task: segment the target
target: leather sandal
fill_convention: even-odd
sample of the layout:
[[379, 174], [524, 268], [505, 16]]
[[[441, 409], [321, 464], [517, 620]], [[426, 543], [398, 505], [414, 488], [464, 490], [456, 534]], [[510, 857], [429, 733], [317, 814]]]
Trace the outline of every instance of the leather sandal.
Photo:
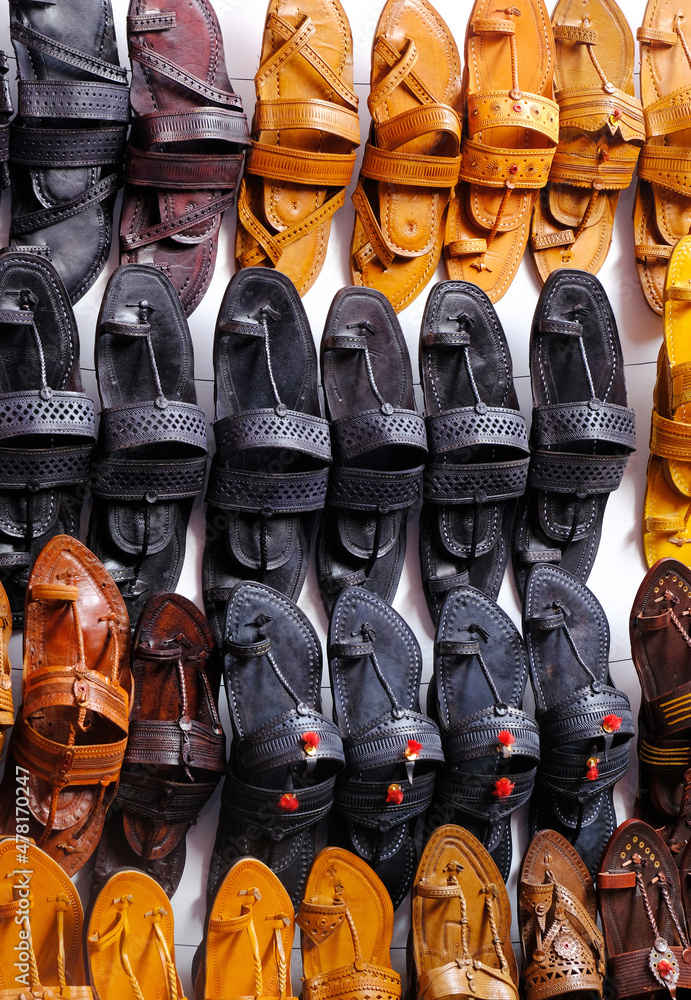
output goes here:
[[559, 134], [559, 107], [552, 98], [556, 46], [544, 0], [522, 0], [521, 5], [497, 9], [494, 0], [475, 0], [466, 31], [463, 83], [463, 99], [466, 109], [458, 192], [449, 212], [444, 252], [448, 277], [478, 284], [495, 303], [505, 294], [521, 262], [528, 240], [532, 211], [538, 192], [547, 182]]
[[654, 829], [637, 819], [629, 819], [620, 825], [611, 837], [604, 852], [597, 877], [597, 895], [607, 953], [607, 975], [618, 997], [642, 996], [675, 997], [677, 989], [689, 989], [691, 985], [691, 952], [677, 869], [664, 841]]
[[248, 128], [240, 97], [234, 93], [226, 69], [220, 25], [209, 0], [131, 0], [127, 19], [129, 52], [132, 68], [130, 98], [133, 120], [125, 167], [125, 190], [120, 226], [121, 263], [154, 264], [170, 278], [187, 316], [197, 307], [213, 277], [222, 213], [234, 204], [236, 187], [249, 139]]
[[596, 924], [597, 914], [596, 896], [592, 878], [581, 858], [568, 841], [556, 831], [542, 830], [534, 836], [524, 857], [519, 878], [518, 910], [523, 968], [521, 974], [522, 995], [528, 1000], [540, 1000], [581, 991], [592, 997], [602, 997], [606, 964], [604, 939]]
[[281, 879], [295, 905], [300, 902], [309, 865], [314, 857], [316, 826], [333, 805], [335, 772], [344, 767], [343, 747], [338, 727], [321, 713], [322, 652], [316, 632], [304, 613], [283, 595], [264, 585], [248, 581], [239, 583], [232, 592], [226, 610], [223, 645], [225, 686], [233, 732], [231, 755], [223, 791], [218, 829], [209, 871], [207, 898], [210, 907], [216, 890], [233, 861], [250, 854], [267, 864]]
[[447, 208], [459, 172], [461, 133], [460, 57], [454, 38], [442, 18], [427, 0], [387, 0], [375, 30], [368, 106], [372, 119], [371, 137], [366, 146], [358, 183], [352, 198], [356, 213], [351, 249], [350, 272], [352, 285], [377, 289], [386, 295], [397, 313], [413, 301], [431, 279], [441, 256]]
[[451, 997], [459, 999], [475, 997], [484, 1000], [518, 1000], [518, 974], [510, 937], [511, 911], [508, 895], [500, 874], [489, 854], [472, 834], [458, 826], [444, 825], [436, 829], [426, 846], [418, 866], [412, 893], [412, 963], [408, 996], [412, 999]]
[[615, 0], [590, 0], [586, 6], [573, 0], [560, 0], [551, 17], [556, 46], [555, 88], [560, 118], [560, 136], [547, 184], [536, 201], [531, 228], [531, 247], [536, 268], [543, 282], [554, 270], [568, 266], [596, 274], [603, 264], [611, 245], [614, 216], [619, 196], [631, 182], [645, 136], [643, 108], [634, 91], [634, 40], [628, 21]]
[[678, 240], [689, 233], [688, 218], [691, 208], [691, 181], [688, 167], [691, 160], [691, 131], [689, 127], [691, 74], [691, 37], [686, 26], [691, 10], [687, 2], [670, 5], [663, 0], [649, 0], [637, 38], [640, 44], [640, 89], [645, 118], [646, 138], [638, 165], [638, 183], [634, 207], [634, 250], [638, 277], [644, 294], [651, 308], [660, 315], [663, 311], [665, 276], [670, 256]]
[[528, 676], [528, 662], [522, 638], [509, 617], [490, 598], [471, 587], [463, 584], [449, 594], [443, 607], [435, 638], [434, 672], [428, 691], [428, 712], [440, 725], [445, 762], [437, 777], [433, 803], [427, 817], [428, 828], [450, 823], [464, 827], [480, 840], [499, 869], [504, 880], [508, 880], [512, 855], [511, 814], [530, 800], [540, 758], [539, 731], [535, 720], [521, 709]]
[[89, 973], [95, 1000], [113, 1000], [124, 997], [164, 997], [168, 1000], [185, 1000], [175, 961], [173, 909], [164, 891], [154, 879], [142, 872], [134, 870], [123, 870], [112, 875], [92, 902], [87, 927], [85, 948], [88, 958]]
[[431, 456], [424, 471], [423, 504], [420, 522], [420, 559], [423, 587], [432, 619], [437, 624], [446, 595], [460, 584], [468, 584], [496, 600], [508, 560], [515, 500], [524, 493], [528, 474], [529, 450], [524, 418], [519, 414], [508, 344], [496, 313], [486, 294], [474, 284], [447, 281], [435, 285], [428, 299], [420, 332], [420, 370], [425, 399], [427, 438]]
[[83, 391], [79, 362], [79, 337], [75, 318], [64, 287], [52, 265], [38, 255], [9, 251], [0, 255], [0, 407], [4, 414], [0, 436], [0, 577], [9, 598], [14, 625], [23, 625], [25, 593], [33, 561], [50, 538], [61, 533], [78, 535], [85, 486], [89, 478], [93, 451], [96, 437], [94, 403]]
[[334, 703], [334, 715], [343, 736], [346, 771], [337, 777], [334, 808], [329, 818], [329, 842], [363, 857], [382, 880], [396, 909], [410, 888], [416, 861], [415, 833], [418, 822], [432, 801], [436, 767], [444, 760], [438, 727], [431, 719], [420, 713], [418, 696], [422, 663], [420, 648], [412, 630], [392, 608], [375, 595], [361, 588], [350, 587], [339, 596], [333, 609], [328, 634], [329, 669]]
[[627, 695], [613, 686], [609, 672], [609, 626], [602, 606], [582, 582], [557, 566], [535, 565], [528, 578], [523, 601], [523, 628], [527, 647], [541, 740], [541, 757], [530, 813], [530, 830], [553, 829], [564, 835], [577, 850], [594, 878], [604, 845], [616, 826], [612, 786], [627, 773], [629, 758], [628, 743], [635, 732]]
[[114, 870], [124, 867], [141, 869], [158, 881], [170, 899], [174, 894], [182, 877], [186, 855], [185, 836], [226, 770], [225, 738], [218, 714], [218, 698], [221, 673], [220, 660], [207, 622], [197, 608], [182, 595], [168, 593], [151, 596], [142, 611], [133, 640], [131, 664], [134, 687], [127, 748], [120, 777], [119, 789], [100, 839], [91, 885], [99, 888]]
[[125, 599], [133, 629], [147, 599], [153, 592], [174, 590], [183, 566], [187, 526], [194, 498], [201, 492], [206, 468], [206, 419], [203, 409], [196, 405], [193, 347], [186, 319], [174, 287], [162, 272], [153, 266], [132, 264], [115, 269], [106, 288], [98, 320], [96, 346], [96, 371], [102, 407], [98, 443], [91, 484], [94, 501], [89, 525], [88, 544], [110, 572]]
[[623, 358], [615, 317], [599, 279], [583, 271], [565, 269], [554, 272], [545, 283], [534, 314], [530, 343], [530, 365], [533, 400], [530, 465], [526, 495], [519, 501], [515, 521], [512, 557], [516, 584], [520, 594], [532, 565], [555, 562], [584, 582], [588, 579], [598, 549], [604, 512], [610, 493], [619, 487], [631, 451], [635, 448], [635, 413], [627, 404]]
[[301, 929], [301, 948], [304, 973], [302, 1000], [327, 1000], [334, 997], [362, 997], [373, 993], [380, 1000], [401, 1000], [401, 979], [391, 966], [390, 952], [394, 917], [391, 901], [382, 882], [367, 864], [353, 853], [329, 846], [318, 854], [310, 870], [304, 897], [296, 917], [296, 923]]
[[[254, 858], [246, 857], [237, 861], [228, 872], [217, 890], [209, 916], [200, 955], [201, 963], [195, 978], [194, 1000], [216, 1000], [223, 997], [270, 997], [293, 1000], [291, 980], [291, 955], [294, 933], [294, 908], [289, 896], [279, 879], [265, 864]], [[232, 987], [228, 981], [232, 969]]]
[[10, 33], [18, 64], [18, 113], [10, 127], [10, 170], [12, 193], [11, 247], [40, 254], [53, 264], [64, 284], [73, 304], [90, 288], [106, 264], [111, 244], [113, 212], [117, 190], [121, 185], [129, 111], [127, 72], [119, 62], [110, 0], [65, 0], [55, 4], [15, 0], [10, 3]]
[[411, 364], [402, 330], [392, 307], [384, 295], [373, 289], [345, 288], [336, 294], [328, 314], [321, 343], [321, 365], [327, 416], [330, 421], [335, 461], [329, 481], [327, 503], [318, 533], [317, 568], [321, 598], [328, 614], [340, 592], [352, 584], [372, 591], [388, 602], [393, 600], [400, 579], [406, 548], [406, 525], [409, 510], [421, 495], [423, 464], [427, 454], [425, 423], [416, 410]]
[[[83, 955], [83, 910], [78, 892], [70, 879], [54, 860], [24, 836], [0, 838], [0, 992], [4, 998], [17, 998], [23, 994], [40, 998], [46, 996], [69, 1000], [92, 1000], [92, 990], [86, 983]], [[15, 796], [18, 804], [22, 796]]]
[[129, 623], [126, 608], [112, 579], [94, 555], [76, 539], [58, 535], [49, 541], [35, 562], [28, 588], [24, 633], [23, 700], [13, 732], [0, 793], [1, 810], [0, 829], [8, 833], [16, 832], [17, 818], [13, 801], [17, 773], [28, 774], [29, 834], [70, 876], [80, 869], [95, 850], [108, 806], [115, 795], [126, 746], [131, 692], [131, 675], [129, 665]]
[[11, 610], [6, 592], [0, 582], [0, 757], [3, 752], [6, 730], [14, 724], [14, 710], [11, 681], [11, 665], [9, 655], [9, 646], [12, 630], [12, 619]]
[[271, 0], [268, 7], [260, 65], [255, 79], [256, 99], [251, 144], [239, 193], [235, 252], [238, 269], [250, 266], [273, 267], [290, 278], [301, 296], [312, 286], [320, 272], [326, 256], [332, 219], [345, 200], [345, 187], [349, 184], [360, 142], [358, 98], [353, 89], [353, 50], [350, 26], [340, 0], [300, 3], [290, 0]]
[[6, 190], [10, 183], [9, 161], [10, 149], [10, 119], [13, 113], [13, 103], [9, 85], [9, 67], [7, 54], [0, 49], [0, 191]]
[[331, 450], [328, 423], [321, 415], [316, 352], [305, 310], [292, 282], [280, 272], [257, 267], [237, 272], [230, 281], [220, 307], [214, 341], [216, 454], [213, 458], [207, 491], [206, 539], [202, 569], [205, 611], [218, 645], [222, 645], [225, 609], [231, 590], [239, 581], [254, 579], [297, 600], [305, 578], [316, 517], [325, 502]]

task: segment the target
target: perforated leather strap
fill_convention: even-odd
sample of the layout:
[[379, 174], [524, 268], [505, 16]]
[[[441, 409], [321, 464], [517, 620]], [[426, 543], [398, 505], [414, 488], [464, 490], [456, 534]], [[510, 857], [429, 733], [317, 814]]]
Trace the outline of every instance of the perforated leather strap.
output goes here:
[[[564, 750], [563, 743], [556, 746], [543, 745], [543, 755], [538, 771], [538, 781], [542, 789], [574, 803], [587, 803], [608, 789], [613, 787], [626, 773], [628, 769], [629, 748], [626, 743], [610, 750], [606, 757], [602, 754], [596, 756], [587, 751], [576, 752], [572, 750]], [[587, 778], [589, 762], [594, 755], [597, 762], [597, 776], [591, 779]]]
[[468, 465], [458, 465], [430, 462], [425, 467], [423, 482], [423, 497], [427, 502], [439, 505], [451, 505], [475, 503], [495, 503], [524, 495], [528, 476], [530, 459], [526, 457], [512, 462], [473, 463]]
[[417, 502], [421, 492], [422, 466], [409, 470], [392, 472], [336, 466], [331, 471], [329, 480], [328, 499], [330, 506], [350, 510], [388, 512], [407, 508]]
[[657, 101], [646, 106], [644, 111], [646, 134], [648, 138], [666, 136], [687, 129], [691, 127], [691, 85], [686, 85], [670, 93], [666, 94]]
[[0, 447], [0, 482], [3, 490], [17, 490], [30, 491], [54, 489], [86, 482], [90, 479], [94, 442], [90, 442], [81, 446], [24, 450]]
[[80, 70], [84, 70], [94, 76], [120, 83], [127, 95], [127, 72], [125, 68], [102, 59], [97, 56], [85, 53], [39, 32], [27, 24], [22, 23], [18, 20], [12, 20], [10, 28], [11, 39]]
[[174, 217], [168, 222], [154, 224], [134, 234], [120, 234], [120, 246], [123, 251], [130, 251], [159, 240], [179, 235], [194, 227], [198, 227], [202, 223], [209, 223], [208, 228], [197, 237], [187, 233], [184, 241], [189, 243], [202, 242], [212, 238], [218, 230], [223, 212], [234, 204], [235, 194], [232, 190], [230, 194], [224, 194]]
[[537, 763], [532, 767], [517, 774], [511, 774], [509, 780], [513, 787], [508, 795], [496, 796], [498, 774], [484, 774], [464, 769], [461, 763], [457, 769], [443, 768], [437, 778], [435, 789], [435, 799], [442, 803], [451, 805], [453, 809], [493, 825], [506, 818], [529, 801], [534, 788], [537, 771]]
[[607, 733], [603, 726], [603, 720], [610, 715], [616, 715], [621, 721], [617, 736], [630, 738], [634, 732], [629, 701], [624, 693], [609, 685], [599, 684], [597, 691], [588, 686], [577, 689], [569, 696], [548, 710], [541, 713], [538, 720], [543, 745], [552, 748], [570, 744], [577, 740], [585, 740], [606, 737]]
[[[10, 226], [10, 239], [32, 233], [76, 216], [84, 211], [90, 206], [115, 195], [122, 182], [119, 174], [111, 174], [87, 188], [84, 193], [71, 200], [57, 206], [35, 211], [23, 216], [14, 216]], [[36, 252], [33, 247], [31, 252]]]
[[342, 460], [349, 460], [365, 454], [385, 445], [394, 445], [399, 444], [419, 448], [425, 455], [427, 451], [425, 424], [423, 418], [415, 411], [394, 407], [385, 403], [386, 408], [366, 411], [344, 420], [336, 421], [332, 424], [331, 431]]
[[202, 490], [206, 466], [206, 457], [171, 460], [137, 460], [107, 456], [94, 461], [91, 486], [92, 495], [120, 503], [145, 500], [149, 502], [176, 501], [197, 496]]
[[529, 467], [528, 482], [531, 487], [553, 493], [576, 493], [584, 496], [612, 492], [617, 489], [622, 480], [628, 460], [628, 455], [581, 455], [570, 452], [548, 452], [535, 449], [532, 453]]
[[529, 449], [524, 417], [516, 410], [500, 407], [487, 407], [484, 403], [477, 406], [462, 407], [446, 410], [436, 415], [428, 416], [425, 421], [430, 455], [443, 455], [451, 451], [476, 445], [495, 445], [515, 447], [528, 454]]
[[362, 1000], [374, 996], [379, 1000], [401, 1000], [401, 977], [391, 969], [381, 968], [362, 961], [357, 963], [340, 967], [304, 980], [302, 994], [303, 1000], [324, 1000], [324, 997], [341, 997], [348, 996], [349, 1000]]
[[616, 88], [612, 93], [606, 93], [600, 88], [583, 87], [566, 89], [559, 92], [558, 97], [560, 129], [574, 127], [582, 132], [597, 132], [604, 127], [612, 136], [618, 130], [625, 141], [643, 143], [646, 133], [643, 109], [639, 99]]
[[389, 119], [376, 123], [377, 147], [381, 150], [393, 150], [410, 141], [433, 132], [446, 132], [456, 140], [456, 151], [460, 150], [461, 136], [461, 126], [457, 113], [446, 104], [431, 102], [418, 107], [413, 107]]
[[194, 446], [206, 450], [206, 418], [203, 410], [194, 404], [173, 400], [162, 400], [158, 402], [150, 401], [137, 402], [103, 410], [100, 419], [100, 441], [102, 447], [107, 453], [142, 445], [176, 442]]
[[84, 393], [48, 389], [44, 390], [28, 390], [0, 395], [0, 440], [5, 440], [16, 436], [30, 434], [71, 435], [96, 438], [94, 402]]
[[[338, 727], [316, 710], [305, 710], [306, 706], [301, 706], [302, 711], [294, 709], [275, 718], [270, 723], [234, 742], [234, 753], [238, 768], [248, 780], [252, 781], [269, 770], [286, 765], [316, 761], [332, 763], [334, 770], [341, 769], [345, 763], [342, 741]], [[305, 739], [306, 734], [318, 736], [316, 748], [313, 741]]]
[[635, 414], [632, 409], [594, 399], [587, 403], [558, 403], [535, 407], [533, 411], [532, 440], [538, 448], [584, 441], [608, 442], [633, 450], [635, 446]]
[[419, 759], [424, 761], [441, 763], [444, 759], [438, 727], [429, 718], [411, 710], [404, 710], [404, 714], [398, 719], [390, 710], [372, 721], [369, 725], [362, 727], [354, 734], [343, 739], [343, 746], [348, 767], [351, 772], [370, 769], [374, 767], [407, 762], [406, 751], [410, 740], [420, 744]]
[[223, 106], [237, 107], [242, 110], [241, 98], [236, 94], [210, 85], [152, 49], [144, 46], [135, 36], [130, 35], [128, 41], [128, 47], [130, 58], [141, 65], [151, 69], [169, 79], [206, 99]]
[[[523, 92], [520, 98], [513, 98], [505, 91], [492, 91], [472, 94], [468, 95], [468, 130], [471, 138], [489, 128], [500, 127], [519, 127], [538, 132], [546, 136], [555, 145], [559, 138], [559, 106], [555, 101], [536, 94]], [[548, 150], [542, 150], [543, 155]]]
[[243, 411], [223, 418], [214, 423], [217, 452], [222, 460], [227, 460], [246, 450], [267, 447], [289, 449], [329, 463], [331, 456], [331, 448], [328, 422], [320, 417], [298, 411], [293, 411], [284, 406]]
[[[502, 743], [499, 737], [499, 732], [509, 732], [515, 740], [511, 745], [511, 758], [522, 757], [538, 762], [540, 757], [539, 729], [534, 719], [522, 710], [504, 705], [500, 714], [493, 707], [462, 720], [441, 735], [446, 764], [463, 768], [463, 764], [495, 755], [498, 762], [503, 759]], [[442, 656], [446, 655], [443, 646], [437, 653]]]
[[457, 181], [460, 162], [460, 157], [443, 157], [384, 150], [367, 143], [360, 172], [362, 176], [380, 182], [413, 186], [446, 189], [452, 188]]
[[83, 130], [37, 129], [10, 126], [10, 141], [11, 155], [14, 162], [27, 166], [72, 167], [120, 164], [124, 155], [127, 127]]
[[[672, 409], [675, 410], [680, 406], [691, 401], [691, 363], [683, 362], [670, 367], [670, 374], [672, 389]], [[691, 301], [691, 285], [689, 288], [676, 286], [676, 294], [674, 298], [678, 301]]]
[[56, 118], [93, 119], [126, 123], [129, 119], [128, 86], [110, 83], [46, 80], [44, 81], [20, 81], [18, 89], [19, 116], [30, 118]]
[[599, 147], [583, 150], [582, 137], [577, 136], [569, 143], [562, 142], [555, 153], [550, 172], [550, 181], [571, 184], [578, 187], [591, 187], [597, 190], [625, 190], [630, 184], [640, 153], [640, 147], [627, 143], [620, 142], [616, 145], [608, 145], [606, 149]]
[[329, 471], [327, 467], [310, 472], [300, 473], [278, 473], [254, 472], [223, 468], [215, 460], [212, 464], [205, 501], [209, 504], [224, 509], [258, 513], [265, 512], [274, 515], [292, 515], [323, 508], [326, 500]]
[[691, 151], [685, 147], [657, 146], [646, 143], [643, 148], [638, 163], [638, 174], [640, 178], [660, 185], [665, 188], [687, 196], [691, 191]]
[[356, 111], [345, 108], [328, 101], [315, 99], [293, 99], [284, 98], [276, 100], [261, 100], [256, 103], [253, 124], [253, 131], [279, 131], [283, 129], [299, 129], [312, 128], [332, 134], [358, 145], [360, 141], [359, 119]]

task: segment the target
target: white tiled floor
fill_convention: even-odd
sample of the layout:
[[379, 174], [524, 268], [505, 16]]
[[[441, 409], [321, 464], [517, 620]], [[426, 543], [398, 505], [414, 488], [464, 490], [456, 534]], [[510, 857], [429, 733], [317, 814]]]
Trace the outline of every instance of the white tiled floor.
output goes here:
[[[631, 458], [622, 487], [612, 496], [606, 513], [602, 543], [589, 584], [607, 611], [612, 633], [611, 659], [614, 681], [626, 690], [637, 713], [639, 691], [629, 652], [628, 619], [632, 599], [645, 570], [639, 538], [655, 360], [661, 336], [661, 321], [647, 306], [635, 275], [631, 218], [633, 187], [620, 198], [612, 249], [600, 275], [617, 317], [626, 363], [629, 399], [638, 416], [638, 452]], [[174, 898], [178, 965], [186, 990], [191, 990], [189, 972], [202, 927], [205, 883], [218, 813], [218, 791], [188, 838], [188, 859], [181, 887]], [[263, 0], [214, 0], [223, 31], [229, 72], [251, 118], [254, 103], [253, 76], [257, 69], [265, 12]], [[212, 339], [220, 300], [233, 269], [234, 218], [229, 211], [221, 229], [217, 267], [210, 291], [189, 321], [195, 348], [199, 400], [210, 422], [213, 418]], [[530, 323], [540, 286], [529, 259], [525, 259], [509, 292], [497, 307], [511, 346], [521, 407], [529, 417], [531, 400], [528, 372], [528, 342]], [[304, 301], [317, 344], [333, 293], [348, 282], [348, 252], [354, 212], [349, 199], [335, 219], [325, 268]], [[395, 605], [413, 628], [423, 649], [426, 681], [431, 673], [433, 631], [421, 590], [417, 554], [417, 530], [414, 522], [410, 529], [408, 558]], [[371, 42], [380, 8], [364, 0], [342, 0], [353, 30], [356, 88], [360, 97], [362, 139], [370, 128], [366, 105]], [[106, 271], [76, 308], [82, 346], [82, 361], [86, 389], [96, 394], [93, 360], [94, 332], [99, 306], [108, 276], [118, 264], [114, 248]], [[203, 505], [199, 500], [193, 510], [185, 565], [178, 589], [201, 606], [200, 571], [203, 537]], [[437, 0], [436, 6], [452, 30], [461, 50], [471, 0]], [[425, 294], [399, 315], [415, 367], [419, 332]], [[312, 569], [299, 602], [325, 638], [327, 622], [319, 599]], [[616, 798], [619, 818], [630, 816], [636, 783], [635, 752], [632, 748], [632, 771], [617, 787]], [[405, 969], [404, 947], [409, 924], [406, 903], [396, 916], [393, 959], [396, 969]], [[122, 63], [128, 66], [125, 19], [128, 0], [112, 0]], [[499, 601], [518, 623], [521, 615], [508, 574]], [[634, 33], [643, 16], [645, 0], [626, 0], [625, 9]], [[515, 857], [519, 859], [526, 844], [526, 816], [519, 815], [515, 824]], [[4, 195], [0, 209], [0, 246], [8, 243], [9, 195]], [[21, 677], [21, 639], [12, 639], [16, 705]], [[11, 53], [6, 9], [0, 27], [0, 47]], [[295, 952], [293, 990], [299, 991], [299, 963]], [[87, 870], [76, 878], [86, 893]], [[515, 863], [509, 889], [515, 902]], [[446, 278], [440, 267], [437, 280]], [[328, 688], [324, 699], [330, 705]]]

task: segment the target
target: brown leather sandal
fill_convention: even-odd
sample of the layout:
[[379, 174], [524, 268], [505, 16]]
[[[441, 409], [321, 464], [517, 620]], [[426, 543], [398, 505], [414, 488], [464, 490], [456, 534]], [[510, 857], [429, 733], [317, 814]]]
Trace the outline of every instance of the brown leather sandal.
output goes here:
[[28, 774], [29, 834], [70, 876], [82, 867], [96, 847], [107, 808], [116, 791], [127, 739], [131, 684], [129, 664], [129, 618], [119, 591], [104, 567], [87, 548], [71, 536], [57, 535], [46, 545], [35, 561], [27, 592], [24, 639], [23, 703], [13, 732], [0, 794], [3, 805], [0, 826], [6, 833], [15, 833], [15, 765]]

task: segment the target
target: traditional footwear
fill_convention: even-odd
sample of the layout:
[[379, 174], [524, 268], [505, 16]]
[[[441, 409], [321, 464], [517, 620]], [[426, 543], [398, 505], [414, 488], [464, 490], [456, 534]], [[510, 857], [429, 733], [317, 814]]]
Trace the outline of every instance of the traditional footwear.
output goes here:
[[238, 268], [258, 265], [273, 267], [291, 279], [301, 296], [312, 286], [324, 264], [333, 214], [343, 205], [356, 157], [354, 150], [360, 143], [358, 98], [353, 90], [353, 53], [350, 26], [339, 0], [297, 3], [293, 0], [271, 0], [268, 7], [260, 67], [255, 79], [257, 99], [254, 116], [252, 146], [248, 153], [239, 196], [235, 254]]
[[215, 1000], [229, 995], [228, 978], [231, 969], [233, 978], [232, 995], [239, 997], [277, 997], [281, 1000], [292, 999], [291, 970], [291, 952], [294, 934], [294, 912], [290, 897], [276, 875], [259, 860], [247, 857], [236, 861], [219, 886], [208, 918], [205, 937], [201, 947], [201, 960], [195, 980], [194, 1000]]
[[186, 835], [226, 769], [225, 737], [218, 715], [218, 699], [221, 671], [220, 660], [206, 620], [194, 605], [180, 594], [166, 593], [151, 596], [141, 613], [133, 639], [131, 660], [134, 690], [127, 747], [117, 795], [100, 840], [91, 883], [99, 888], [113, 871], [123, 867], [140, 869], [156, 879], [170, 898], [175, 893], [183, 873], [186, 855]]
[[530, 799], [540, 758], [539, 731], [535, 720], [521, 709], [528, 676], [528, 662], [522, 638], [510, 619], [490, 598], [465, 584], [449, 593], [441, 612], [435, 640], [434, 674], [428, 690], [428, 712], [440, 725], [445, 762], [436, 779], [433, 803], [427, 818], [428, 828], [450, 823], [465, 827], [484, 844], [504, 878], [508, 880], [512, 857], [511, 814]]
[[628, 771], [629, 742], [635, 732], [627, 696], [613, 686], [609, 672], [609, 627], [603, 610], [596, 598], [578, 579], [558, 567], [538, 565], [533, 568], [526, 583], [523, 607], [523, 622], [541, 739], [541, 760], [531, 804], [530, 833], [551, 828], [569, 838], [594, 878], [603, 847], [616, 825], [613, 801], [613, 786]]
[[70, 876], [81, 868], [94, 851], [102, 829], [106, 810], [116, 791], [127, 740], [131, 687], [129, 660], [129, 623], [126, 609], [115, 584], [97, 558], [75, 538], [58, 535], [47, 544], [35, 562], [28, 588], [24, 640], [23, 701], [13, 733], [0, 792], [2, 807], [1, 830], [13, 834], [18, 821], [14, 806], [15, 773], [27, 773], [29, 806], [28, 833]]
[[108, 1000], [115, 997], [165, 997], [169, 1000], [185, 1000], [175, 961], [173, 911], [166, 894], [154, 879], [139, 871], [124, 870], [115, 874], [107, 881], [92, 904], [89, 916], [85, 948], [88, 958], [89, 973], [95, 1000]]
[[420, 332], [420, 369], [425, 398], [427, 437], [431, 456], [425, 468], [420, 533], [420, 559], [423, 587], [431, 616], [436, 625], [447, 594], [460, 584], [468, 584], [496, 600], [510, 551], [510, 538], [516, 499], [524, 493], [528, 474], [528, 444], [524, 420], [519, 411], [513, 381], [511, 357], [502, 326], [486, 294], [470, 283], [449, 281], [436, 284], [428, 299]]
[[302, 1000], [328, 1000], [333, 997], [358, 996], [374, 991], [379, 1000], [401, 1000], [401, 977], [391, 968], [390, 951], [393, 928], [393, 911], [390, 899], [382, 882], [366, 863], [348, 851], [330, 847], [321, 851], [313, 862], [296, 921], [302, 932], [301, 945], [304, 974]]
[[358, 184], [352, 197], [356, 212], [351, 248], [350, 272], [352, 285], [375, 288], [384, 293], [398, 313], [416, 298], [431, 279], [441, 256], [446, 215], [450, 195], [458, 177], [461, 134], [460, 57], [450, 29], [427, 0], [387, 0], [375, 30], [368, 107], [373, 120], [371, 137], [366, 146]]
[[9, 163], [10, 137], [10, 118], [13, 112], [13, 105], [9, 85], [9, 67], [6, 53], [0, 49], [0, 192], [10, 185]]
[[4, 589], [0, 583], [0, 757], [3, 751], [6, 730], [14, 724], [14, 710], [11, 683], [11, 666], [9, 656], [9, 643], [12, 631], [12, 616], [8, 598]]
[[321, 365], [327, 415], [331, 423], [334, 457], [326, 506], [318, 534], [317, 567], [321, 597], [328, 614], [340, 591], [354, 584], [368, 589], [386, 601], [393, 601], [403, 567], [408, 511], [419, 499], [427, 447], [424, 421], [417, 412], [410, 359], [399, 322], [385, 295], [372, 289], [344, 288], [336, 294], [329, 310], [321, 343]]
[[547, 182], [559, 132], [559, 109], [553, 98], [555, 44], [544, 0], [524, 0], [520, 7], [496, 8], [494, 0], [475, 0], [466, 32], [463, 95], [466, 112], [458, 193], [450, 208], [445, 241], [445, 260], [449, 278], [477, 283], [495, 303], [507, 290], [519, 266], [527, 244], [531, 216], [537, 193]]
[[560, 0], [551, 17], [556, 46], [555, 87], [560, 119], [560, 137], [547, 184], [536, 202], [531, 225], [531, 247], [536, 268], [543, 281], [555, 270], [569, 266], [596, 274], [606, 259], [612, 238], [614, 216], [620, 192], [629, 186], [645, 136], [643, 109], [634, 92], [634, 39], [627, 20], [615, 0]]
[[511, 910], [508, 895], [500, 874], [488, 853], [471, 833], [455, 825], [444, 825], [435, 830], [425, 848], [418, 867], [412, 893], [412, 967], [408, 995], [411, 1000], [446, 996], [458, 998], [484, 997], [496, 1000], [518, 1000], [518, 975], [510, 938]]
[[209, 0], [130, 0], [128, 19], [128, 46], [132, 67], [130, 95], [133, 122], [126, 162], [126, 183], [120, 227], [121, 263], [153, 264], [167, 274], [179, 296], [187, 317], [196, 308], [213, 277], [222, 213], [234, 204], [236, 187], [249, 137], [240, 97], [234, 93], [226, 70], [220, 24]]
[[598, 549], [605, 507], [610, 495], [621, 483], [630, 452], [635, 448], [635, 413], [628, 408], [621, 346], [613, 310], [598, 279], [586, 272], [568, 269], [554, 272], [544, 285], [534, 314], [530, 344], [530, 367], [534, 406], [531, 434], [531, 459], [526, 495], [518, 502], [513, 541], [513, 569], [519, 594], [532, 565], [555, 562], [582, 581], [587, 581]]
[[[56, 862], [22, 835], [0, 839], [0, 989], [5, 997], [19, 997], [23, 994], [36, 997], [50, 996], [67, 1000], [92, 1000], [92, 989], [87, 985], [83, 961], [83, 914], [81, 900], [71, 880]], [[18, 812], [25, 797], [20, 792], [26, 789], [26, 782], [12, 771], [17, 794], [12, 793]]]
[[646, 299], [653, 310], [662, 315], [667, 264], [677, 241], [688, 234], [691, 205], [691, 188], [686, 167], [691, 149], [689, 88], [691, 84], [691, 39], [685, 26], [691, 16], [691, 3], [687, 0], [671, 4], [663, 0], [649, 0], [642, 25], [637, 32], [640, 49], [640, 87], [645, 116], [646, 138], [638, 166], [638, 184], [634, 209], [634, 249], [638, 276]]
[[432, 800], [436, 767], [444, 760], [437, 724], [419, 712], [419, 690], [422, 661], [419, 646], [410, 628], [392, 608], [375, 595], [361, 588], [350, 587], [341, 594], [333, 608], [328, 635], [329, 668], [334, 704], [334, 714], [343, 735], [346, 772], [337, 778], [334, 808], [329, 821], [329, 843], [348, 849], [365, 859], [383, 881], [396, 909], [409, 889], [416, 858], [415, 837], [417, 822]]
[[321, 415], [316, 352], [305, 310], [292, 282], [279, 272], [257, 267], [237, 272], [230, 281], [220, 307], [214, 340], [215, 424], [216, 453], [211, 468], [207, 492], [206, 537], [202, 570], [205, 611], [218, 645], [222, 646], [226, 604], [233, 587], [240, 581], [254, 579], [297, 600], [305, 578], [316, 517], [325, 502], [331, 451], [328, 423]]
[[522, 992], [527, 1000], [542, 1000], [575, 992], [587, 991], [589, 996], [602, 997], [606, 967], [604, 939], [596, 924], [597, 917], [596, 896], [592, 878], [577, 852], [563, 836], [553, 830], [542, 830], [535, 834], [524, 857], [519, 878], [518, 898], [520, 935], [523, 964], [521, 975]]
[[94, 0], [86, 5], [80, 0], [37, 4], [29, 0], [10, 0], [10, 33], [17, 58], [19, 107], [10, 129], [10, 169], [12, 192], [11, 248], [37, 253], [54, 265], [73, 304], [89, 289], [106, 264], [111, 243], [113, 211], [117, 190], [122, 184], [122, 172], [129, 115], [127, 71], [119, 65], [111, 0]]

